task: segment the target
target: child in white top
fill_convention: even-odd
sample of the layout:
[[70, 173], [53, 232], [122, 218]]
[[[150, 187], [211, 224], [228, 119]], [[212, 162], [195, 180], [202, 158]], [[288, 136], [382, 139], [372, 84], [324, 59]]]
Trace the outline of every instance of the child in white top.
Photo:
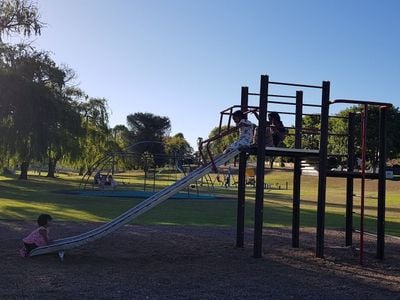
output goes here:
[[233, 119], [239, 129], [239, 139], [230, 145], [224, 152], [225, 153], [229, 151], [238, 149], [250, 146], [252, 142], [253, 138], [253, 129], [254, 125], [250, 121], [246, 119], [242, 111], [238, 110], [233, 113]]

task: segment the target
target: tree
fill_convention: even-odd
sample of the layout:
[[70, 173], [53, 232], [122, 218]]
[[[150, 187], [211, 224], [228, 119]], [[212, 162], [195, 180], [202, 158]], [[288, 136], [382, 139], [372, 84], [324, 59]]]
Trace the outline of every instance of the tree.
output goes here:
[[133, 165], [131, 162], [131, 155], [119, 155], [118, 153], [122, 154], [128, 148], [127, 137], [129, 132], [126, 126], [122, 125], [117, 125], [110, 129], [109, 139], [106, 146], [112, 154], [112, 163], [111, 170], [112, 174], [115, 174], [116, 169], [118, 166], [122, 167], [129, 168]]
[[186, 155], [190, 154], [194, 151], [190, 145], [186, 140], [183, 134], [179, 133], [171, 137], [166, 137], [165, 140], [165, 146], [166, 154], [170, 156], [175, 155], [182, 157]]
[[319, 143], [320, 139], [319, 135], [320, 125], [320, 119], [319, 115], [307, 115], [303, 117], [303, 129], [304, 127], [302, 138], [302, 148], [307, 149], [319, 149]]
[[93, 170], [89, 169], [96, 161], [108, 153], [113, 150], [109, 142], [112, 139], [110, 130], [108, 126], [109, 116], [107, 106], [107, 100], [103, 98], [89, 98], [88, 96], [84, 96], [84, 100], [79, 104], [79, 108], [81, 116], [81, 123], [85, 133], [80, 139], [80, 156], [78, 160], [79, 170], [80, 175], [83, 175], [84, 169], [90, 174]]
[[[8, 76], [1, 76], [0, 85], [0, 93], [4, 95], [11, 93], [13, 96], [10, 102], [10, 110], [8, 115], [2, 119], [1, 123], [2, 131], [8, 132], [8, 139], [6, 143], [8, 149], [14, 151], [16, 156], [20, 162], [21, 168], [20, 179], [27, 179], [27, 171], [31, 160], [35, 158], [39, 160], [45, 156], [46, 150], [46, 134], [44, 126], [40, 121], [40, 109], [44, 103], [51, 103], [51, 94], [38, 84], [27, 82], [14, 77], [11, 84], [7, 84]], [[4, 90], [6, 93], [2, 93]]]
[[40, 21], [40, 17], [37, 6], [34, 2], [27, 0], [0, 0], [0, 44], [2, 41], [2, 37], [5, 33], [7, 35], [18, 34], [22, 34], [23, 36], [40, 35], [42, 29], [45, 24]]
[[[328, 153], [346, 156], [348, 152], [347, 146], [348, 128], [348, 119], [349, 113], [355, 113], [355, 141], [354, 146], [356, 150], [356, 155], [361, 158], [361, 112], [364, 110], [363, 105], [356, 105], [341, 111], [329, 119]], [[375, 106], [369, 106], [367, 124], [367, 139], [366, 158], [370, 163], [372, 167], [376, 166], [379, 155], [379, 147], [378, 143], [379, 131], [379, 107]], [[398, 108], [393, 107], [387, 108], [386, 129], [387, 154], [388, 158], [396, 158], [400, 156], [400, 113]], [[303, 116], [303, 125], [302, 148], [309, 149], [319, 149], [319, 133], [316, 132], [320, 129], [319, 115]], [[290, 134], [285, 141], [289, 147], [294, 147], [294, 129], [290, 129]]]
[[67, 156], [70, 158], [77, 158], [79, 150], [79, 138], [83, 137], [84, 131], [81, 125], [81, 121], [79, 112], [76, 103], [73, 103], [71, 99], [66, 97], [60, 100], [54, 112], [54, 118], [48, 128], [49, 132], [48, 143], [48, 177], [54, 177], [57, 164], [63, 157]]
[[21, 164], [21, 179], [27, 179], [27, 171], [31, 160], [43, 162], [47, 157], [49, 167], [48, 176], [53, 176], [57, 162], [65, 155], [76, 152], [78, 147], [77, 138], [82, 134], [76, 102], [71, 96], [72, 94], [67, 84], [73, 76], [73, 71], [65, 67], [58, 67], [46, 52], [39, 52], [25, 45], [10, 46], [0, 45], [0, 131], [5, 133], [8, 138], [5, 142], [3, 150], [5, 155], [12, 152]]
[[129, 131], [129, 138], [130, 144], [146, 141], [154, 143], [142, 143], [137, 145], [135, 149], [140, 153], [148, 152], [152, 154], [154, 157], [156, 165], [163, 165], [166, 161], [165, 157], [161, 156], [165, 154], [164, 143], [164, 138], [169, 135], [171, 127], [170, 121], [168, 117], [157, 116], [150, 113], [135, 113], [127, 116], [127, 123]]
[[117, 125], [112, 128], [111, 133], [113, 138], [114, 146], [114, 151], [123, 151], [121, 150], [128, 148], [127, 141], [129, 131], [127, 127], [124, 125]]
[[[215, 155], [222, 153], [228, 146], [238, 139], [239, 136], [237, 131], [236, 131], [231, 134], [227, 135], [215, 140], [210, 143], [210, 149], [212, 154]], [[209, 138], [213, 138], [219, 134], [219, 127], [214, 127], [209, 134]], [[221, 128], [221, 132], [223, 132], [227, 130], [229, 128], [225, 125], [224, 124]], [[205, 149], [203, 150], [204, 154], [206, 154]]]
[[47, 152], [48, 124], [49, 115], [56, 104], [52, 88], [61, 86], [63, 83], [63, 72], [56, 66], [47, 53], [37, 51], [24, 45], [13, 46], [9, 46], [2, 44], [0, 47], [0, 99], [1, 123], [2, 131], [8, 132], [10, 139], [6, 141], [8, 149], [12, 149], [16, 153], [21, 165], [21, 179], [27, 179], [27, 171], [29, 163], [32, 159], [40, 160], [45, 157]]
[[175, 164], [182, 161], [193, 153], [193, 149], [192, 148], [186, 140], [183, 134], [182, 133], [178, 133], [172, 137], [166, 137], [165, 140], [165, 148], [166, 154], [170, 157], [172, 157], [172, 164], [176, 165]]
[[[377, 165], [377, 162], [379, 158], [379, 111], [379, 107], [375, 106], [369, 106], [367, 114], [367, 130], [366, 153], [366, 158], [374, 169]], [[388, 158], [395, 158], [399, 156], [400, 152], [400, 113], [398, 108], [393, 107], [387, 108], [386, 129], [387, 154]], [[355, 113], [355, 141], [356, 155], [361, 156], [361, 113], [364, 109], [363, 105], [355, 105], [338, 113], [338, 116], [347, 118], [350, 112]], [[343, 128], [347, 133], [347, 119], [342, 119], [336, 123], [337, 125], [331, 130], [334, 132], [342, 132]], [[347, 144], [343, 143], [340, 152], [347, 153]], [[338, 142], [335, 147], [339, 147]]]
[[70, 69], [65, 66], [59, 67], [53, 63], [51, 68], [43, 68], [44, 73], [53, 73], [53, 76], [44, 77], [43, 83], [52, 95], [51, 103], [47, 105], [48, 109], [42, 115], [42, 123], [44, 128], [40, 131], [46, 134], [44, 141], [47, 147], [48, 177], [54, 177], [57, 164], [63, 157], [67, 156], [72, 157], [76, 157], [79, 149], [79, 139], [83, 134], [78, 107], [78, 102], [72, 97], [76, 94], [76, 89], [69, 86], [71, 81], [75, 78], [75, 73]]

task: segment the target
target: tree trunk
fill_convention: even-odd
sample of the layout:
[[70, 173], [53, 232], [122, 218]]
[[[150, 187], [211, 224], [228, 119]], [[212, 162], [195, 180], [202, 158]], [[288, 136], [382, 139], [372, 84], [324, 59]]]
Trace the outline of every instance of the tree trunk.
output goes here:
[[84, 169], [85, 169], [82, 165], [79, 169], [79, 176], [83, 176], [84, 174]]
[[48, 173], [46, 177], [50, 177], [54, 178], [55, 176], [55, 172], [57, 161], [49, 158], [48, 165]]
[[270, 169], [273, 169], [274, 163], [275, 158], [273, 157], [271, 157], [269, 161], [270, 167]]
[[20, 179], [26, 180], [28, 179], [27, 172], [28, 174], [29, 162], [22, 162], [21, 165], [20, 169], [21, 171], [19, 178]]

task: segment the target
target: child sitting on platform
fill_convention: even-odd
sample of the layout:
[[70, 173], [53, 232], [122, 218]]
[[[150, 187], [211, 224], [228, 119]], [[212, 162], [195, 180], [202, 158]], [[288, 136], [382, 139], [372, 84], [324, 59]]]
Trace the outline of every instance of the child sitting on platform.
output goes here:
[[[271, 112], [268, 114], [268, 118], [266, 132], [266, 147], [278, 147], [284, 139], [286, 135], [287, 132], [280, 118], [280, 115], [276, 112]], [[257, 127], [254, 134], [254, 138], [253, 140], [255, 144], [257, 143], [258, 135], [258, 129]], [[254, 112], [255, 115], [258, 119], [258, 115]]]
[[241, 110], [236, 110], [232, 115], [234, 121], [239, 129], [239, 136], [238, 140], [230, 145], [229, 146], [224, 152], [225, 153], [229, 152], [230, 151], [247, 147], [251, 145], [253, 137], [253, 131], [254, 125], [248, 120], [247, 119], [244, 114]]

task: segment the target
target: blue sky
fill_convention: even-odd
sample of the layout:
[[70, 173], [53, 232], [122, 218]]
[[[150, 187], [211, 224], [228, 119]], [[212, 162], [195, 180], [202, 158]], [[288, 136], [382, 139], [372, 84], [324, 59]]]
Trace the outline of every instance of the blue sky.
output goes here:
[[[110, 125], [126, 124], [126, 115], [137, 112], [148, 112], [171, 118], [172, 134], [181, 132], [194, 147], [197, 137], [207, 137], [212, 128], [219, 124], [219, 111], [240, 103], [240, 86], [249, 86], [251, 92], [258, 92], [260, 75], [268, 74], [271, 80], [319, 85], [324, 80], [331, 80], [331, 98], [350, 98], [391, 102], [398, 108], [400, 104], [399, 82], [400, 76], [400, 1], [392, 0], [373, 1], [369, 0], [261, 0], [112, 0], [38, 0], [42, 21], [48, 24], [40, 36], [35, 38], [34, 45], [39, 49], [50, 51], [54, 60], [59, 64], [66, 64], [77, 72], [80, 87], [91, 97], [103, 97], [108, 100], [110, 111]], [[319, 95], [310, 94], [309, 102], [319, 103]], [[250, 104], [258, 104], [258, 99], [252, 98]], [[345, 107], [332, 107], [333, 112]]]

